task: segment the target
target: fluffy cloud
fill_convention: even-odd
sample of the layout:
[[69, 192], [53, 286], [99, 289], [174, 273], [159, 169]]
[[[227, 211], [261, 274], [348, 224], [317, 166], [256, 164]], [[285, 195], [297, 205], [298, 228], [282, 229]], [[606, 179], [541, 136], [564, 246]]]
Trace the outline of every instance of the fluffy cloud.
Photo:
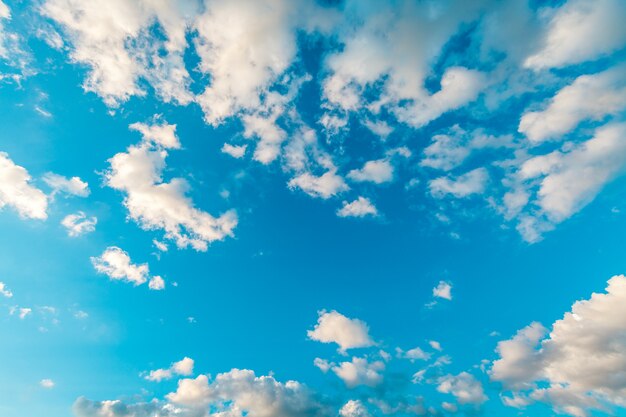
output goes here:
[[451, 295], [452, 288], [452, 284], [448, 282], [444, 281], [440, 281], [438, 285], [432, 290], [433, 296], [433, 297], [438, 298], [440, 298], [448, 300], [452, 300], [452, 293]]
[[524, 406], [537, 400], [553, 404], [555, 411], [578, 417], [589, 415], [591, 409], [603, 408], [603, 403], [625, 407], [626, 384], [626, 277], [621, 275], [610, 278], [605, 293], [594, 293], [589, 299], [576, 302], [564, 316], [553, 324], [549, 333], [537, 322], [518, 332], [512, 339], [500, 342], [497, 349], [500, 358], [494, 362], [491, 371], [492, 380], [501, 382], [513, 392], [513, 397], [509, 397], [509, 405]]
[[484, 168], [478, 168], [456, 177], [441, 177], [431, 180], [429, 184], [430, 193], [437, 198], [441, 198], [447, 195], [451, 195], [457, 198], [463, 198], [475, 194], [479, 194], [483, 192], [489, 177], [487, 170]]
[[626, 6], [622, 0], [569, 0], [561, 7], [556, 10], [550, 20], [543, 44], [540, 50], [526, 59], [525, 65], [535, 69], [558, 67], [579, 63], [606, 55], [623, 47], [626, 43], [626, 29], [623, 24], [623, 19], [626, 14]]
[[371, 415], [361, 401], [357, 400], [350, 400], [344, 404], [339, 411], [340, 417], [370, 417]]
[[474, 376], [466, 372], [463, 372], [457, 375], [452, 375], [448, 374], [438, 379], [437, 392], [452, 394], [460, 404], [466, 404], [479, 405], [487, 401], [482, 385]]
[[348, 178], [357, 182], [372, 182], [376, 184], [380, 184], [392, 181], [394, 172], [393, 167], [388, 159], [383, 159], [381, 160], [367, 161], [362, 168], [353, 170], [348, 173]]
[[575, 147], [568, 152], [556, 151], [548, 155], [535, 157], [528, 160], [521, 166], [519, 176], [525, 180], [541, 178], [540, 184], [537, 193], [537, 205], [550, 221], [557, 223], [566, 219], [586, 205], [596, 196], [603, 186], [622, 172], [626, 163], [626, 145], [623, 140], [626, 135], [626, 123], [613, 123], [597, 129], [593, 138]]
[[194, 360], [188, 357], [186, 357], [181, 360], [177, 362], [172, 363], [170, 367], [166, 369], [159, 369], [150, 371], [144, 378], [151, 381], [159, 382], [165, 379], [169, 379], [176, 375], [188, 376], [193, 374]]
[[119, 400], [93, 401], [80, 396], [73, 405], [72, 410], [76, 417], [171, 417], [175, 416], [180, 417], [195, 417], [191, 414], [185, 415], [184, 411], [179, 412], [173, 407], [167, 404], [163, 404], [156, 401], [146, 403], [126, 404]]
[[237, 223], [237, 217], [234, 211], [229, 211], [217, 217], [195, 208], [186, 194], [189, 189], [188, 183], [183, 178], [174, 178], [167, 182], [163, 180], [162, 173], [166, 165], [167, 148], [178, 147], [178, 140], [173, 136], [175, 129], [164, 123], [157, 129], [143, 125], [140, 129], [136, 124], [132, 128], [145, 134], [140, 144], [128, 147], [127, 152], [119, 153], [109, 160], [110, 168], [106, 173], [106, 185], [126, 193], [124, 204], [128, 210], [130, 217], [146, 230], [161, 229], [165, 231], [165, 237], [174, 240], [178, 247], [192, 246], [196, 250], [207, 251], [208, 244], [232, 235]]
[[325, 173], [320, 176], [316, 176], [307, 172], [301, 174], [290, 180], [288, 184], [290, 188], [298, 188], [313, 197], [317, 197], [325, 199], [332, 197], [341, 192], [349, 190], [349, 188], [341, 176], [337, 175], [334, 169]]
[[90, 193], [87, 183], [83, 181], [78, 177], [67, 178], [63, 176], [53, 173], [46, 173], [43, 177], [44, 182], [53, 189], [51, 195], [59, 193], [65, 193], [65, 194], [83, 197], [87, 197]]
[[7, 287], [5, 283], [1, 282], [0, 283], [0, 295], [5, 296], [3, 297], [9, 298], [13, 297], [13, 293]]
[[121, 280], [131, 283], [136, 286], [143, 284], [147, 281], [149, 274], [149, 269], [148, 264], [133, 264], [130, 257], [127, 252], [118, 247], [109, 247], [98, 257], [92, 257], [91, 261], [95, 269], [100, 273], [105, 274], [114, 280]]
[[523, 133], [533, 142], [540, 142], [550, 138], [557, 138], [569, 132], [585, 119], [601, 120], [604, 116], [614, 114], [626, 108], [626, 66], [622, 65], [597, 74], [580, 76], [570, 85], [560, 90], [551, 100], [549, 104], [544, 110], [526, 113], [521, 118], [518, 130]]
[[360, 196], [357, 199], [351, 202], [344, 201], [342, 206], [337, 212], [338, 217], [356, 217], [375, 216], [379, 215], [377, 209], [368, 198]]
[[385, 369], [385, 364], [381, 361], [376, 361], [370, 362], [365, 358], [353, 357], [351, 362], [342, 362], [331, 367], [331, 369], [350, 389], [360, 385], [375, 387], [383, 382], [383, 376], [380, 372]]
[[247, 145], [243, 145], [237, 146], [226, 143], [225, 142], [221, 149], [222, 152], [229, 155], [234, 158], [238, 159], [243, 157], [246, 151], [247, 147]]
[[76, 213], [68, 215], [60, 222], [67, 230], [69, 237], [76, 237], [88, 233], [93, 232], [97, 223], [97, 218], [94, 216], [88, 218], [84, 212], [80, 211]]
[[158, 276], [154, 276], [148, 281], [148, 286], [150, 290], [163, 290], [165, 287], [165, 282], [162, 277]]
[[40, 190], [30, 184], [31, 178], [26, 169], [14, 163], [5, 152], [0, 152], [0, 209], [5, 206], [9, 206], [16, 210], [22, 218], [47, 219], [47, 207], [48, 201], [46, 195]]
[[[193, 98], [188, 89], [190, 78], [183, 61], [183, 53], [187, 46], [185, 34], [200, 3], [192, 0], [181, 2], [157, 2], [146, 0], [129, 3], [122, 0], [103, 0], [93, 1], [71, 0], [46, 0], [41, 7], [41, 12], [56, 22], [63, 30], [72, 45], [71, 58], [74, 62], [88, 66], [90, 70], [83, 86], [86, 91], [95, 92], [110, 106], [116, 106], [135, 95], [141, 96], [147, 93], [138, 80], [143, 79], [151, 84], [164, 101], [176, 101], [183, 104], [190, 102]], [[165, 40], [150, 34], [150, 28], [156, 21], [163, 30]]]
[[307, 331], [307, 335], [310, 339], [324, 343], [337, 343], [341, 352], [354, 348], [368, 347], [374, 345], [374, 343], [369, 334], [369, 329], [366, 323], [358, 319], [351, 319], [333, 310], [329, 312], [323, 310], [319, 312], [318, 320], [313, 330]]
[[208, 416], [237, 416], [246, 415], [252, 417], [313, 417], [325, 415], [325, 407], [315, 399], [305, 386], [295, 381], [279, 382], [271, 376], [261, 376], [257, 377], [253, 371], [234, 369], [226, 373], [218, 374], [213, 381], [203, 374], [194, 379], [184, 379], [179, 381], [177, 390], [167, 395], [167, 399], [173, 404], [197, 410], [212, 409]]

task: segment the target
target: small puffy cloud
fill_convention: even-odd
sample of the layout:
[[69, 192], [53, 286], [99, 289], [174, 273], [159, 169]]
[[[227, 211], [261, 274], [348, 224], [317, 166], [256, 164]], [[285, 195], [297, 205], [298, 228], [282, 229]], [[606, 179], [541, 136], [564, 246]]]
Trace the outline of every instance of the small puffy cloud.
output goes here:
[[490, 374], [492, 380], [501, 382], [511, 393], [508, 403], [513, 406], [524, 406], [536, 401], [550, 403], [556, 412], [578, 417], [591, 415], [593, 409], [604, 409], [607, 404], [623, 406], [626, 392], [626, 305], [626, 276], [619, 275], [611, 278], [604, 293], [592, 293], [591, 298], [575, 302], [570, 311], [564, 314], [563, 318], [554, 322], [549, 330], [538, 323], [534, 323], [518, 332], [513, 338], [499, 343], [497, 349], [499, 357], [493, 364]]
[[423, 351], [420, 347], [416, 347], [404, 352], [401, 348], [396, 348], [397, 357], [402, 358], [408, 359], [412, 362], [416, 360], [422, 360], [424, 361], [430, 359], [431, 355], [430, 353]]
[[321, 370], [321, 371], [325, 373], [329, 371], [333, 365], [332, 363], [331, 363], [327, 360], [320, 358], [315, 358], [314, 361], [314, 366]]
[[0, 152], [0, 209], [5, 206], [9, 206], [16, 210], [21, 217], [46, 220], [47, 216], [47, 207], [48, 201], [46, 195], [40, 190], [30, 184], [31, 178], [26, 169], [14, 163], [5, 152]]
[[140, 132], [145, 142], [151, 142], [156, 145], [159, 145], [167, 149], [176, 149], [180, 148], [180, 143], [176, 134], [176, 125], [163, 122], [162, 123], [146, 124], [138, 122], [129, 125], [129, 129]]
[[338, 217], [356, 217], [377, 216], [378, 214], [377, 208], [375, 207], [369, 199], [361, 196], [360, 195], [357, 199], [351, 202], [344, 201], [342, 206], [337, 212]]
[[623, 19], [626, 14], [626, 4], [620, 0], [570, 0], [558, 9], [551, 18], [541, 47], [537, 52], [526, 59], [525, 66], [535, 69], [553, 68], [580, 63], [607, 55], [623, 47], [626, 43], [626, 28], [623, 23]]
[[366, 358], [353, 357], [351, 362], [342, 362], [332, 367], [331, 370], [341, 379], [342, 379], [348, 388], [353, 388], [357, 386], [362, 385], [373, 387], [380, 385], [383, 381], [383, 376], [381, 373], [385, 368], [384, 362], [380, 361], [369, 362]]
[[74, 313], [74, 317], [77, 319], [82, 320], [86, 319], [90, 316], [89, 315], [87, 312], [80, 310], [79, 310]]
[[1, 282], [0, 283], [0, 295], [5, 296], [3, 297], [9, 298], [13, 297], [13, 293], [8, 289], [5, 283]]
[[480, 194], [484, 192], [489, 176], [485, 168], [478, 168], [456, 177], [441, 177], [431, 180], [429, 184], [430, 193], [435, 197], [442, 198], [447, 195], [451, 195], [458, 198], [463, 198], [475, 194]]
[[243, 157], [245, 154], [247, 147], [247, 145], [242, 145], [238, 146], [229, 144], [225, 142], [221, 149], [221, 152], [229, 155], [234, 158], [238, 159]]
[[130, 257], [127, 252], [118, 247], [109, 247], [98, 257], [92, 257], [91, 261], [95, 269], [100, 273], [106, 274], [110, 278], [114, 280], [121, 280], [131, 283], [136, 286], [146, 283], [149, 272], [148, 264], [143, 264], [137, 265], [132, 263]]
[[162, 252], [167, 252], [169, 249], [167, 245], [167, 244], [156, 239], [153, 239], [152, 242], [157, 249]]
[[158, 276], [153, 276], [149, 281], [148, 285], [150, 290], [163, 290], [165, 287], [165, 282], [162, 277]]
[[17, 307], [12, 307], [10, 310], [10, 314], [12, 315], [17, 313], [20, 319], [24, 319], [33, 312], [31, 308], [24, 307], [22, 308]]
[[362, 168], [353, 170], [348, 173], [347, 177], [353, 181], [358, 182], [372, 182], [376, 184], [380, 184], [392, 181], [393, 180], [394, 172], [393, 166], [389, 160], [386, 159], [367, 161]]
[[194, 360], [190, 358], [186, 357], [180, 361], [172, 363], [170, 367], [166, 369], [159, 369], [151, 371], [144, 378], [151, 381], [159, 382], [165, 379], [169, 379], [176, 375], [188, 376], [193, 374]]
[[179, 142], [173, 140], [174, 129], [163, 123], [156, 128], [150, 126], [134, 127], [145, 136], [140, 144], [128, 147], [127, 152], [118, 153], [109, 160], [110, 168], [105, 174], [106, 184], [110, 187], [125, 193], [124, 204], [128, 210], [130, 217], [146, 230], [160, 229], [165, 231], [165, 237], [172, 240], [181, 248], [190, 246], [199, 251], [206, 251], [209, 243], [233, 235], [233, 230], [237, 224], [237, 215], [232, 209], [218, 217], [214, 217], [208, 213], [195, 208], [192, 202], [187, 196], [189, 185], [183, 178], [174, 178], [167, 182], [163, 181], [162, 174], [166, 166], [165, 160], [167, 156], [166, 146], [173, 146]]
[[88, 217], [84, 212], [80, 211], [76, 213], [68, 215], [60, 222], [67, 230], [69, 237], [76, 237], [88, 233], [95, 231], [95, 227], [97, 223], [97, 218], [94, 216]]
[[312, 330], [307, 331], [307, 335], [310, 339], [324, 343], [337, 343], [341, 352], [354, 348], [368, 347], [374, 345], [374, 343], [369, 334], [369, 328], [366, 323], [358, 319], [351, 319], [341, 314], [334, 310], [329, 312], [323, 310], [318, 313], [319, 315], [317, 323]]
[[438, 285], [434, 287], [432, 291], [433, 297], [438, 298], [440, 298], [448, 300], [452, 300], [452, 293], [451, 295], [452, 288], [452, 284], [448, 282], [444, 281], [440, 281]]
[[43, 388], [48, 389], [52, 389], [55, 385], [54, 381], [50, 379], [42, 379], [39, 383], [39, 385]]
[[325, 173], [320, 176], [316, 176], [310, 173], [306, 172], [299, 175], [289, 181], [288, 186], [291, 188], [298, 188], [313, 197], [317, 197], [325, 199], [332, 197], [341, 192], [349, 190], [349, 188], [341, 176], [337, 175], [334, 169]]
[[479, 405], [487, 401], [482, 385], [474, 376], [466, 372], [463, 372], [457, 375], [451, 375], [449, 374], [439, 378], [438, 381], [437, 391], [443, 393], [452, 394], [460, 404], [464, 404]]
[[431, 340], [430, 342], [429, 340], [429, 345], [434, 349], [438, 351], [442, 351], [442, 349], [441, 344], [437, 341]]
[[371, 415], [367, 409], [360, 400], [349, 400], [340, 408], [339, 413], [339, 417], [370, 417]]
[[78, 177], [74, 177], [68, 178], [54, 173], [48, 172], [43, 177], [44, 182], [52, 189], [52, 195], [56, 195], [58, 192], [81, 197], [87, 197], [90, 193], [90, 191], [87, 183], [83, 181]]
[[626, 65], [621, 65], [597, 74], [580, 76], [570, 85], [563, 88], [551, 99], [549, 104], [544, 110], [525, 113], [521, 118], [518, 130], [526, 135], [530, 141], [537, 143], [552, 138], [558, 138], [574, 129], [580, 122], [588, 119], [593, 120], [600, 120], [605, 116], [615, 114], [626, 108]]

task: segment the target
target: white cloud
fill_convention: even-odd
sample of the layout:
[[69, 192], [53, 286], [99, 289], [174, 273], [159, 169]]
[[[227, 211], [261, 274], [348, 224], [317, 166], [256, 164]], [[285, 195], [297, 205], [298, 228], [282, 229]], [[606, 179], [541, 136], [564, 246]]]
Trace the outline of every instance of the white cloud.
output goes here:
[[370, 417], [371, 415], [363, 404], [360, 400], [350, 400], [344, 404], [339, 411], [339, 417]]
[[50, 379], [42, 379], [39, 384], [40, 384], [41, 387], [47, 389], [52, 389], [55, 385], [54, 381]]
[[438, 298], [442, 298], [448, 300], [452, 300], [452, 293], [451, 295], [452, 288], [452, 284], [448, 282], [444, 281], [440, 281], [438, 285], [432, 290], [433, 296], [433, 297]]
[[13, 297], [13, 293], [7, 287], [5, 283], [1, 282], [0, 283], [0, 295], [5, 296], [3, 297], [9, 298]]
[[226, 373], [218, 374], [213, 381], [203, 374], [194, 379], [183, 379], [179, 381], [177, 390], [165, 396], [170, 402], [178, 406], [187, 407], [199, 413], [195, 415], [206, 415], [208, 408], [217, 412], [207, 412], [212, 417], [226, 416], [247, 415], [251, 417], [270, 417], [274, 416], [289, 417], [313, 417], [323, 415], [324, 406], [317, 402], [305, 386], [296, 381], [279, 382], [271, 376], [261, 376], [257, 377], [253, 371], [234, 369]]
[[429, 340], [429, 345], [434, 349], [438, 351], [442, 351], [442, 349], [441, 344], [437, 341], [431, 340], [430, 342]]
[[177, 125], [163, 122], [160, 123], [156, 122], [152, 125], [137, 122], [130, 125], [128, 129], [140, 132], [145, 142], [150, 142], [168, 149], [180, 149], [180, 143], [176, 134], [176, 129]]
[[574, 302], [570, 312], [564, 314], [563, 318], [553, 323], [549, 332], [536, 322], [518, 332], [512, 339], [500, 342], [497, 348], [499, 359], [494, 361], [491, 373], [492, 380], [501, 382], [513, 392], [512, 404], [540, 401], [551, 403], [557, 412], [579, 417], [590, 415], [592, 409], [604, 408], [602, 403], [623, 406], [626, 390], [626, 277], [621, 275], [610, 278], [605, 293], [593, 293], [589, 299]]
[[404, 352], [401, 348], [396, 348], [397, 357], [402, 358], [409, 359], [412, 363], [416, 360], [420, 360], [424, 361], [430, 359], [431, 355], [430, 353], [423, 351], [420, 347], [416, 347]]
[[537, 205], [550, 221], [557, 223], [566, 219], [590, 202], [599, 192], [604, 185], [622, 173], [626, 162], [626, 144], [623, 139], [626, 135], [626, 123], [612, 123], [597, 129], [593, 138], [575, 147], [569, 152], [556, 151], [545, 156], [539, 156], [528, 160], [522, 165], [519, 175], [525, 179], [542, 178], [537, 193]]
[[349, 190], [349, 188], [341, 176], [337, 175], [334, 169], [325, 173], [320, 176], [316, 176], [310, 173], [306, 172], [297, 176], [289, 181], [288, 186], [291, 188], [299, 188], [306, 193], [313, 197], [317, 197], [325, 199], [332, 197], [341, 192]]
[[31, 178], [26, 169], [14, 163], [5, 152], [0, 152], [0, 209], [5, 206], [9, 206], [16, 210], [21, 217], [46, 220], [47, 216], [47, 197], [42, 191], [30, 184]]
[[44, 175], [43, 179], [46, 184], [52, 188], [52, 196], [60, 192], [75, 196], [86, 197], [90, 194], [90, 191], [87, 183], [83, 181], [78, 177], [67, 178], [57, 174], [49, 172]]
[[607, 115], [612, 115], [626, 108], [626, 66], [621, 65], [597, 74], [580, 76], [571, 84], [562, 89], [551, 99], [549, 104], [544, 110], [525, 113], [521, 118], [518, 130], [523, 133], [534, 143], [540, 142], [552, 138], [557, 138], [569, 132], [581, 122], [588, 119], [595, 120], [600, 120]]
[[356, 217], [375, 216], [379, 215], [377, 209], [368, 198], [360, 196], [357, 199], [351, 202], [344, 201], [342, 206], [337, 212], [338, 217]]
[[149, 274], [149, 268], [147, 263], [137, 265], [132, 263], [129, 254], [118, 247], [108, 247], [100, 257], [92, 257], [91, 261], [95, 269], [100, 273], [106, 274], [110, 278], [114, 280], [121, 280], [131, 283], [136, 286], [143, 284], [147, 281]]
[[157, 249], [162, 252], [167, 252], [169, 249], [167, 245], [167, 244], [156, 239], [153, 239], [152, 242]]
[[380, 184], [392, 181], [394, 174], [394, 170], [392, 165], [389, 160], [386, 159], [367, 161], [361, 169], [351, 170], [346, 177], [356, 182], [372, 182], [376, 184]]
[[583, 62], [607, 55], [623, 47], [626, 43], [626, 28], [623, 23], [624, 16], [626, 16], [626, 4], [620, 0], [569, 0], [562, 7], [558, 8], [550, 20], [543, 44], [540, 50], [526, 59], [525, 66], [537, 69], [559, 67]]
[[466, 404], [479, 405], [487, 401], [482, 385], [474, 376], [466, 372], [463, 372], [457, 375], [452, 375], [448, 374], [438, 379], [437, 392], [452, 394], [460, 404]]
[[24, 319], [29, 315], [32, 313], [32, 309], [26, 307], [22, 308], [12, 307], [10, 313], [12, 315], [17, 312], [20, 319]]
[[329, 312], [323, 310], [317, 313], [319, 315], [317, 323], [312, 330], [307, 331], [307, 335], [310, 339], [324, 343], [336, 343], [339, 347], [340, 352], [344, 352], [349, 349], [356, 348], [367, 347], [375, 345], [369, 334], [369, 329], [366, 323], [358, 319], [351, 319], [333, 310]]
[[68, 215], [60, 222], [67, 230], [69, 237], [76, 237], [88, 233], [95, 231], [95, 227], [97, 223], [97, 219], [95, 216], [87, 217], [85, 213], [81, 211], [77, 212], [78, 213]]
[[190, 246], [197, 250], [203, 251], [207, 249], [209, 243], [232, 235], [237, 223], [236, 213], [231, 210], [216, 218], [207, 213], [196, 208], [186, 195], [190, 187], [183, 178], [174, 178], [167, 182], [163, 180], [162, 173], [166, 165], [165, 160], [168, 154], [165, 146], [178, 146], [178, 140], [174, 141], [169, 134], [172, 130], [165, 123], [160, 125], [159, 132], [168, 132], [167, 139], [155, 139], [154, 131], [139, 144], [128, 147], [127, 152], [119, 153], [109, 160], [110, 170], [106, 172], [106, 185], [126, 193], [124, 204], [127, 208], [131, 218], [146, 230], [161, 229], [165, 231], [165, 238], [174, 240], [179, 248]]
[[332, 367], [331, 369], [339, 378], [343, 380], [347, 387], [352, 388], [361, 385], [375, 387], [383, 382], [383, 376], [380, 372], [384, 370], [385, 366], [384, 362], [380, 361], [369, 362], [366, 358], [353, 357], [351, 362], [342, 362]]
[[151, 371], [144, 378], [151, 381], [159, 382], [165, 379], [169, 379], [176, 375], [188, 376], [193, 374], [194, 360], [188, 357], [185, 357], [180, 361], [172, 363], [170, 367], [166, 369], [159, 369]]
[[486, 168], [477, 168], [456, 177], [441, 177], [431, 180], [429, 184], [430, 193], [437, 198], [442, 198], [449, 194], [460, 199], [475, 194], [479, 194], [484, 191], [489, 178]]
[[[110, 106], [116, 106], [134, 96], [143, 96], [146, 92], [139, 82], [141, 78], [153, 86], [159, 96], [165, 101], [176, 101], [185, 105], [193, 99], [188, 89], [190, 78], [183, 61], [183, 54], [187, 46], [185, 35], [198, 6], [198, 2], [158, 2], [143, 0], [129, 3], [123, 0], [102, 0], [92, 1], [70, 0], [47, 0], [41, 7], [42, 13], [60, 25], [72, 46], [71, 61], [88, 66], [90, 70], [83, 85], [86, 91], [95, 92]], [[150, 33], [150, 27], [157, 22], [163, 30], [165, 40]]]
[[149, 289], [154, 290], [163, 290], [165, 287], [165, 282], [162, 277], [158, 276], [155, 276], [150, 279], [148, 283]]
[[247, 147], [247, 145], [243, 145], [237, 146], [226, 143], [225, 142], [221, 149], [222, 152], [227, 154], [234, 158], [238, 159], [243, 157], [246, 151]]

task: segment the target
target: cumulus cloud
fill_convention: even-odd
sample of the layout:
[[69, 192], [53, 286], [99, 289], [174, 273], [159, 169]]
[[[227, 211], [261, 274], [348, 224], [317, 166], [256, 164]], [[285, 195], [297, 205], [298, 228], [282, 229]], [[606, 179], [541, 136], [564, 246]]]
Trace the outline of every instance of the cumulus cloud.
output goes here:
[[76, 213], [65, 216], [61, 222], [61, 223], [67, 230], [69, 237], [76, 237], [88, 233], [95, 231], [95, 227], [97, 223], [97, 218], [94, 216], [88, 218], [84, 212], [80, 211]]
[[226, 143], [225, 142], [221, 149], [222, 152], [229, 155], [234, 158], [238, 159], [243, 157], [246, 151], [247, 147], [247, 145], [243, 145], [237, 146]]
[[131, 283], [136, 286], [143, 284], [148, 280], [149, 272], [148, 264], [133, 264], [130, 257], [127, 252], [118, 247], [109, 247], [98, 257], [92, 257], [91, 261], [97, 272], [104, 274], [115, 280], [120, 280]]
[[595, 293], [588, 299], [575, 302], [572, 307], [562, 318], [553, 323], [549, 332], [540, 323], [534, 323], [518, 332], [512, 339], [499, 342], [497, 349], [500, 358], [493, 362], [490, 379], [503, 383], [514, 395], [508, 398], [509, 405], [522, 406], [539, 401], [552, 404], [556, 411], [578, 417], [590, 415], [592, 409], [602, 409], [606, 403], [623, 407], [626, 393], [626, 277], [619, 275], [611, 278], [604, 293]]
[[350, 400], [344, 404], [339, 411], [340, 417], [370, 417], [371, 415], [367, 409], [360, 400]]
[[383, 382], [383, 376], [381, 373], [385, 368], [384, 362], [378, 361], [369, 362], [366, 358], [353, 357], [351, 361], [342, 362], [331, 367], [331, 370], [345, 383], [348, 388], [353, 388], [360, 385], [375, 387]]
[[476, 169], [455, 177], [450, 176], [446, 177], [441, 177], [431, 180], [429, 184], [430, 193], [437, 198], [442, 198], [447, 195], [451, 195], [457, 198], [464, 198], [476, 194], [481, 194], [485, 189], [489, 176], [486, 168], [476, 168]]
[[0, 151], [0, 209], [7, 205], [17, 211], [20, 217], [45, 220], [47, 217], [47, 209], [48, 201], [46, 196], [42, 191], [30, 184], [31, 177], [25, 168], [15, 164], [6, 153]]
[[[110, 106], [115, 107], [133, 97], [146, 95], [145, 88], [140, 85], [140, 80], [148, 81], [164, 101], [174, 101], [184, 104], [189, 103], [193, 97], [188, 89], [190, 78], [183, 61], [183, 54], [187, 46], [185, 34], [200, 3], [194, 1], [178, 2], [156, 2], [145, 0], [129, 3], [122, 0], [100, 0], [91, 2], [78, 0], [46, 0], [41, 7], [41, 12], [60, 26], [72, 46], [70, 57], [74, 62], [88, 66], [90, 70], [83, 85], [84, 90], [96, 93]], [[165, 40], [150, 33], [150, 28], [156, 21], [163, 30]]]
[[353, 170], [348, 173], [347, 177], [352, 180], [358, 182], [372, 182], [376, 184], [380, 184], [392, 181], [393, 180], [394, 170], [390, 161], [386, 159], [379, 160], [367, 161], [362, 168]]
[[457, 375], [453, 375], [449, 374], [439, 378], [438, 382], [437, 391], [444, 393], [452, 394], [460, 404], [464, 404], [479, 405], [487, 401], [482, 385], [474, 376], [466, 372], [463, 372]]
[[0, 295], [5, 296], [3, 297], [9, 298], [13, 297], [13, 293], [7, 287], [5, 283], [1, 282], [0, 283]]
[[626, 135], [626, 123], [611, 123], [596, 129], [593, 138], [572, 147], [567, 151], [558, 150], [546, 155], [536, 156], [525, 161], [517, 174], [519, 180], [528, 182], [533, 181], [539, 184], [532, 204], [539, 209], [539, 214], [522, 218], [519, 226], [524, 233], [527, 240], [534, 241], [539, 239], [543, 231], [549, 230], [559, 223], [570, 217], [592, 201], [604, 186], [623, 172], [626, 162], [626, 146], [623, 139]]
[[165, 287], [165, 282], [162, 277], [158, 276], [154, 276], [148, 281], [148, 286], [150, 290], [163, 290]]
[[68, 178], [54, 173], [48, 172], [43, 177], [44, 182], [53, 189], [51, 195], [55, 195], [61, 193], [82, 197], [87, 197], [90, 193], [87, 183], [83, 181], [78, 177], [74, 177]]
[[367, 347], [375, 345], [369, 334], [369, 328], [366, 323], [358, 319], [351, 319], [333, 310], [329, 312], [323, 310], [318, 313], [318, 320], [313, 330], [307, 331], [307, 335], [310, 339], [324, 343], [336, 343], [339, 347], [340, 352], [344, 352], [349, 349], [356, 348]]
[[344, 201], [342, 206], [337, 212], [338, 217], [355, 217], [378, 216], [378, 210], [372, 203], [369, 199], [361, 196], [360, 195], [357, 199], [351, 202]]
[[551, 138], [559, 138], [573, 129], [582, 121], [587, 119], [600, 120], [605, 116], [614, 114], [626, 108], [626, 65], [621, 65], [597, 74], [579, 76], [572, 84], [562, 89], [551, 99], [549, 104], [544, 110], [525, 113], [521, 118], [518, 130], [526, 135], [534, 144]]
[[440, 298], [448, 300], [452, 300], [452, 293], [451, 295], [452, 288], [452, 284], [448, 282], [444, 281], [440, 281], [438, 285], [432, 290], [433, 296], [433, 297], [438, 298]]
[[622, 0], [570, 0], [556, 10], [550, 20], [543, 44], [537, 52], [526, 59], [525, 66], [536, 69], [559, 67], [583, 62], [601, 57], [619, 49], [626, 44], [626, 29], [623, 24], [623, 19], [626, 14], [626, 6]]
[[181, 360], [177, 362], [172, 363], [170, 367], [165, 369], [162, 368], [160, 369], [150, 371], [144, 378], [151, 381], [159, 382], [165, 379], [169, 379], [176, 375], [188, 376], [193, 374], [194, 360], [188, 357], [186, 357]]
[[211, 410], [208, 415], [215, 416], [246, 415], [252, 417], [270, 417], [274, 416], [293, 417], [313, 417], [325, 415], [325, 407], [317, 401], [305, 386], [296, 381], [279, 382], [271, 376], [256, 376], [254, 371], [234, 369], [228, 372], [217, 375], [214, 380], [210, 380], [206, 375], [201, 375], [194, 379], [183, 379], [179, 381], [177, 390], [165, 397], [173, 404], [197, 410]]
[[313, 197], [317, 197], [327, 199], [349, 189], [343, 178], [335, 173], [335, 169], [325, 173], [320, 176], [316, 176], [307, 172], [301, 174], [290, 180], [288, 184], [290, 188], [298, 188]]
[[124, 152], [117, 154], [109, 160], [110, 168], [105, 175], [107, 185], [126, 194], [124, 202], [130, 217], [146, 230], [160, 229], [165, 231], [165, 237], [172, 240], [181, 248], [190, 246], [197, 250], [206, 251], [209, 243], [233, 235], [233, 230], [237, 224], [237, 215], [231, 209], [217, 218], [196, 208], [186, 194], [190, 188], [188, 182], [181, 178], [174, 178], [167, 182], [163, 180], [162, 173], [166, 166], [165, 160], [168, 154], [166, 149], [179, 146], [174, 133], [175, 129], [163, 122], [156, 128], [152, 126], [134, 125], [133, 129], [138, 130], [145, 136], [140, 144], [131, 146]]

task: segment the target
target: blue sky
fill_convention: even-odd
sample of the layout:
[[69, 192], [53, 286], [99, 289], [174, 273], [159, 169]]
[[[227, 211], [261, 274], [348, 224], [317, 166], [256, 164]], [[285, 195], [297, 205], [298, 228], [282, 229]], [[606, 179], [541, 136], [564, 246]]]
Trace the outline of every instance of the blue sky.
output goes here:
[[626, 158], [626, 5], [620, 0], [516, 1], [457, 1], [115, 0], [0, 1], [0, 402], [1, 417], [199, 417], [552, 416], [626, 416], [626, 280], [624, 203]]

